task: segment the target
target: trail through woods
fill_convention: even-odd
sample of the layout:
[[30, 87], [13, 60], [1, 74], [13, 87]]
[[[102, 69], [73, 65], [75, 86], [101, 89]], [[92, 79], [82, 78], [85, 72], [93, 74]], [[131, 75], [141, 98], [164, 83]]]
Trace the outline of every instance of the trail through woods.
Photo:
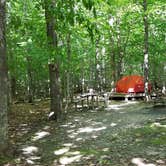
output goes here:
[[100, 111], [89, 110], [87, 111], [71, 111], [63, 122], [56, 123], [48, 121], [46, 116], [48, 113], [48, 102], [38, 102], [33, 105], [25, 104], [18, 104], [14, 106], [10, 119], [10, 135], [12, 142], [16, 150], [16, 154], [15, 159], [11, 161], [19, 166], [26, 165], [54, 166], [61, 165], [88, 165], [92, 166], [96, 165], [100, 166], [101, 165], [123, 166], [144, 164], [145, 166], [151, 163], [157, 166], [162, 166], [166, 165], [166, 126], [166, 120], [164, 120], [166, 111], [166, 107], [153, 107], [152, 104], [145, 104], [141, 102], [113, 102], [108, 108], [104, 108]]

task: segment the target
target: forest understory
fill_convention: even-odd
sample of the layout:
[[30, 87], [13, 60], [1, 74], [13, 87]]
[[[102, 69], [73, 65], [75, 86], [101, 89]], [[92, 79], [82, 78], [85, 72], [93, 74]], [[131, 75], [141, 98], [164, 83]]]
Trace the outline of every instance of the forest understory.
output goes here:
[[[96, 166], [131, 166], [144, 164], [146, 166], [165, 166], [166, 164], [166, 115], [165, 117], [166, 106], [162, 105], [154, 105], [154, 103], [145, 103], [141, 101], [131, 101], [127, 102], [123, 101], [110, 101], [110, 105], [100, 110], [90, 110], [76, 111], [72, 108], [63, 120], [57, 123], [53, 121], [48, 121], [49, 105], [49, 100], [47, 101], [39, 101], [32, 104], [19, 103], [12, 105], [12, 107], [9, 119], [10, 142], [14, 156], [10, 157], [6, 157], [1, 159], [4, 163], [3, 166], [26, 166], [30, 165], [41, 166], [75, 165]], [[153, 165], [147, 165], [151, 163]]]

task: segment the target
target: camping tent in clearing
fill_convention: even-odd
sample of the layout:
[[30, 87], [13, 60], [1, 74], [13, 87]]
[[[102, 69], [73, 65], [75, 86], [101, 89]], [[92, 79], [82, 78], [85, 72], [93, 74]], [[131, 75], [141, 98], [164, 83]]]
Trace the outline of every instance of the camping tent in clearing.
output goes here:
[[[120, 79], [116, 84], [116, 92], [119, 93], [144, 93], [144, 77], [136, 75], [131, 75], [129, 76], [125, 76]], [[148, 86], [149, 92], [151, 91], [151, 86], [150, 82]]]

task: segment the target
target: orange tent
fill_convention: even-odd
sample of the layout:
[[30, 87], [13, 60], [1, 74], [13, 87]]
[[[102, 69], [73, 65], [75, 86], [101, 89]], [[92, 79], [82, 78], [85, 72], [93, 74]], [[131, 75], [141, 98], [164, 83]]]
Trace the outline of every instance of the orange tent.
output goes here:
[[[131, 75], [129, 76], [125, 76], [116, 83], [116, 92], [119, 93], [143, 93], [144, 91], [144, 78], [141, 76], [135, 75]], [[149, 82], [149, 91], [151, 91], [151, 85]]]

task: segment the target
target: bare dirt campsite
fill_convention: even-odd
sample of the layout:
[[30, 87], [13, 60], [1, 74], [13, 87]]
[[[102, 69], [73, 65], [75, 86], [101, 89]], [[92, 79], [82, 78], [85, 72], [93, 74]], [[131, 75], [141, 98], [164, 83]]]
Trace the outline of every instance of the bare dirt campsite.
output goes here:
[[148, 104], [141, 101], [111, 101], [107, 107], [99, 110], [84, 110], [72, 111], [68, 113], [63, 121], [57, 123], [48, 121], [47, 116], [46, 116], [49, 112], [49, 101], [45, 102], [35, 102], [33, 105], [29, 104], [18, 104], [13, 106], [13, 111], [11, 115], [9, 131], [10, 131], [10, 139], [15, 149], [15, 154], [14, 161], [15, 165], [39, 165], [43, 166], [50, 165], [48, 166], [65, 165], [113, 165], [115, 166], [142, 165], [138, 163], [144, 163], [144, 165], [152, 164], [158, 166], [162, 166], [166, 165], [166, 119], [165, 115], [166, 107], [158, 104], [154, 105], [154, 103]]

